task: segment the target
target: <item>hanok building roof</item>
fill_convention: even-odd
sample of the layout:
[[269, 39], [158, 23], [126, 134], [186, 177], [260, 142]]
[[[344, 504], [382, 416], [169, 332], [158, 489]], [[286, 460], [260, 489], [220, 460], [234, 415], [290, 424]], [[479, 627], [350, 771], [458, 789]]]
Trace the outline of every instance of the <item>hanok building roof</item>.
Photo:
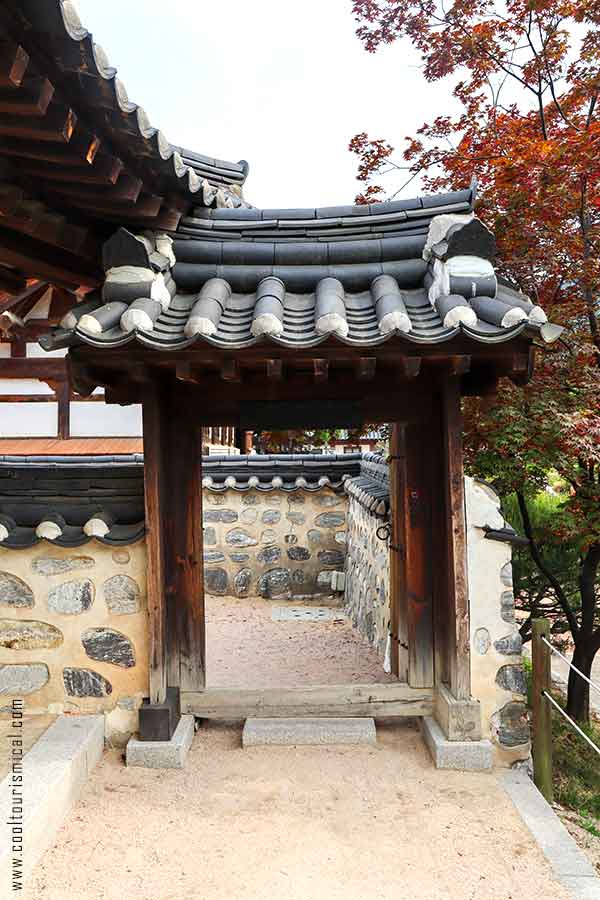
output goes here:
[[0, 11], [0, 207], [2, 215], [0, 250], [0, 290], [23, 291], [26, 277], [42, 278], [67, 287], [93, 287], [101, 281], [100, 244], [120, 223], [133, 228], [176, 228], [180, 218], [194, 207], [246, 205], [241, 193], [248, 169], [246, 162], [229, 162], [189, 150], [169, 142], [140, 106], [130, 100], [106, 54], [81, 23], [70, 0], [5, 0]]

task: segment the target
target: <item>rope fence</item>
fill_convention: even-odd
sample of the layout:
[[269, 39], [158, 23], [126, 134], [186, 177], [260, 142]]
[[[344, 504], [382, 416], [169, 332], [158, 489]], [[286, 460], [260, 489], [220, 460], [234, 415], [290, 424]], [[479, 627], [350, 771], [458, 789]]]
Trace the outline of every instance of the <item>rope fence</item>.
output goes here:
[[581, 671], [565, 656], [553, 646], [549, 640], [550, 634], [550, 623], [543, 619], [535, 619], [532, 624], [532, 674], [533, 678], [532, 707], [534, 782], [547, 801], [552, 803], [553, 795], [552, 762], [552, 708], [556, 709], [580, 737], [600, 756], [600, 748], [594, 742], [551, 695], [551, 657], [553, 653], [559, 656], [576, 674], [587, 682], [591, 688], [600, 694], [600, 687]]

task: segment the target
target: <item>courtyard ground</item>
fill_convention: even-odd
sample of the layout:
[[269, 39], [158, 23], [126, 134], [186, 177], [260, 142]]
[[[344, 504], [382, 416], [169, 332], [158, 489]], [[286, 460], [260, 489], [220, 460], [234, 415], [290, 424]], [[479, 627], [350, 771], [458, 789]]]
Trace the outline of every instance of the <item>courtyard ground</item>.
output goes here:
[[117, 751], [108, 752], [93, 774], [54, 848], [47, 853], [22, 895], [27, 900], [247, 900], [499, 900], [566, 900], [567, 894], [553, 878], [550, 867], [494, 775], [435, 771], [425, 749], [415, 723], [407, 720], [398, 724], [378, 723], [378, 747], [334, 748], [241, 748], [241, 724], [208, 724], [196, 734], [185, 770], [168, 772], [125, 768]]

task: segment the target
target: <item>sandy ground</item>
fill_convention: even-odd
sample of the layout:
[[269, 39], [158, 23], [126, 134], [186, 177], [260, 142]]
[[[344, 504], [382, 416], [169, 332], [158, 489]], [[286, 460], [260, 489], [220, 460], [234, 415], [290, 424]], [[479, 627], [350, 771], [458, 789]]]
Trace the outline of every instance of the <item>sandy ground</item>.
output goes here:
[[[206, 596], [207, 684], [211, 687], [243, 687], [248, 688], [289, 687], [319, 684], [387, 682], [397, 680], [384, 672], [382, 662], [368, 641], [353, 628], [340, 608], [338, 620], [331, 622], [272, 621], [271, 608], [285, 606], [286, 602]], [[305, 604], [288, 602], [288, 606], [314, 607], [322, 604]]]
[[[23, 728], [18, 731], [22, 737], [24, 753], [28, 752], [57, 717], [48, 715], [26, 715], [23, 720]], [[0, 781], [8, 774], [10, 754], [12, 746], [8, 735], [14, 735], [15, 731], [12, 725], [11, 718], [3, 714], [0, 720]]]
[[22, 896], [27, 900], [247, 900], [532, 900], [567, 900], [567, 894], [553, 878], [548, 864], [493, 775], [435, 771], [413, 721], [379, 724], [377, 748], [241, 748], [241, 725], [211, 723], [197, 733], [185, 770], [168, 772], [125, 768], [117, 752], [106, 753], [53, 849], [47, 853]]

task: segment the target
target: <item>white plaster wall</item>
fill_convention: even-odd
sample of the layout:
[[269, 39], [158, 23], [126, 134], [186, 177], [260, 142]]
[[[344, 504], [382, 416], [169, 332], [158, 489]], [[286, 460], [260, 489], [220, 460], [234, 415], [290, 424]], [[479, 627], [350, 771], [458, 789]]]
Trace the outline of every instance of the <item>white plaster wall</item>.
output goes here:
[[30, 403], [0, 402], [0, 437], [56, 437], [58, 429], [58, 404], [54, 402]]
[[484, 527], [502, 528], [505, 523], [500, 511], [500, 500], [489, 486], [466, 476], [465, 487], [467, 530], [468, 578], [471, 632], [471, 672], [472, 696], [481, 703], [483, 737], [491, 739], [495, 745], [497, 765], [507, 765], [529, 756], [529, 742], [521, 740], [526, 732], [526, 710], [523, 693], [505, 688], [507, 678], [517, 683], [522, 680], [520, 642], [514, 615], [514, 601], [512, 595], [511, 544], [489, 540], [485, 536]]
[[142, 419], [141, 406], [137, 405], [124, 406], [114, 405], [108, 405], [100, 401], [73, 401], [70, 405], [70, 433], [72, 437], [142, 437]]

